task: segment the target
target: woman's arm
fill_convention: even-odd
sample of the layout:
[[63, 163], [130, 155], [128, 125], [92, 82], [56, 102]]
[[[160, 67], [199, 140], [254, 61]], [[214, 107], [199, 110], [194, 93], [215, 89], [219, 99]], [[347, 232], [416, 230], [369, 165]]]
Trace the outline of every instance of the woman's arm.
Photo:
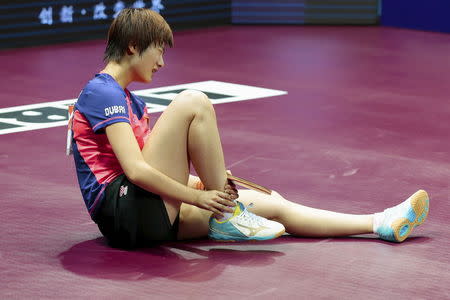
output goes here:
[[114, 152], [125, 174], [130, 181], [142, 188], [165, 197], [173, 199], [200, 207], [221, 214], [226, 211], [232, 211], [229, 207], [234, 205], [227, 193], [216, 191], [202, 191], [191, 188], [172, 179], [151, 166], [145, 161], [140, 148], [135, 138], [130, 125], [124, 122], [119, 122], [106, 127], [106, 134]]

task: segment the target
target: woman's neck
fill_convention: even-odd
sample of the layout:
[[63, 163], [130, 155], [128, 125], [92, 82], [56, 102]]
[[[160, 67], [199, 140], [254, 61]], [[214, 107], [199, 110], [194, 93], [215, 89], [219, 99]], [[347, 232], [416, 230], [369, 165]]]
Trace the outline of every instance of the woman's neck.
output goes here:
[[132, 81], [131, 76], [129, 70], [120, 64], [115, 62], [109, 62], [105, 67], [100, 73], [104, 73], [108, 74], [113, 77], [120, 86], [125, 90], [126, 88], [131, 82]]

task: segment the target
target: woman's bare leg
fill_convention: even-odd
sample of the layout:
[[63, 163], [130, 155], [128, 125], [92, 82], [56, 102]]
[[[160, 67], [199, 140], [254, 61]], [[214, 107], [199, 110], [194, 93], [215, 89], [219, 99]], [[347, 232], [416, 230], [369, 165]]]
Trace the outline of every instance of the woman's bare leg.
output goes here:
[[[205, 94], [198, 91], [184, 91], [179, 94], [158, 119], [143, 149], [144, 158], [150, 165], [180, 183], [187, 184], [189, 175], [189, 168], [191, 160], [206, 189], [223, 191], [226, 180], [226, 175], [224, 159], [214, 109], [210, 101]], [[163, 199], [172, 223], [179, 212], [181, 203], [171, 199]]]
[[201, 238], [205, 238], [208, 236], [209, 228], [209, 220], [212, 214], [211, 212], [192, 205], [187, 204], [183, 203], [180, 210], [180, 220], [184, 220], [182, 226], [179, 226], [178, 237], [179, 240], [196, 239]]
[[331, 211], [312, 208], [288, 201], [275, 191], [271, 195], [267, 195], [249, 190], [240, 190], [238, 200], [247, 205], [253, 202], [254, 206], [248, 210], [256, 214], [282, 223], [285, 227], [287, 232], [293, 235], [313, 237], [321, 237], [342, 236], [371, 233], [373, 232], [373, 215], [359, 215], [338, 213]]
[[[312, 208], [288, 201], [274, 190], [271, 196], [250, 190], [239, 190], [239, 201], [247, 205], [253, 202], [253, 207], [248, 210], [260, 216], [280, 222], [285, 226], [286, 232], [296, 236], [313, 237], [327, 237], [344, 236], [360, 234], [373, 233], [373, 215], [361, 215], [345, 214]], [[183, 230], [180, 229], [179, 236], [180, 239], [188, 239], [205, 237], [208, 232], [208, 220], [211, 214], [204, 210], [188, 205], [183, 205], [181, 209], [181, 213], [186, 221]]]

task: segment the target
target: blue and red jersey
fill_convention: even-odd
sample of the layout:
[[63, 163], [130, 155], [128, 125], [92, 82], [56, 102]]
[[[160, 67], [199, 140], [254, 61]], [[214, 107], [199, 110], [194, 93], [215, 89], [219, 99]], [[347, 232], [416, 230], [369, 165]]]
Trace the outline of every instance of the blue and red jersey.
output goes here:
[[145, 102], [122, 87], [109, 74], [97, 74], [83, 89], [75, 105], [72, 125], [73, 137], [73, 151], [78, 180], [83, 198], [91, 217], [95, 219], [96, 210], [105, 198], [105, 190], [108, 184], [123, 173], [122, 169], [112, 149], [105, 132], [106, 126], [119, 122], [125, 122], [130, 124], [141, 150], [150, 132], [149, 119]]

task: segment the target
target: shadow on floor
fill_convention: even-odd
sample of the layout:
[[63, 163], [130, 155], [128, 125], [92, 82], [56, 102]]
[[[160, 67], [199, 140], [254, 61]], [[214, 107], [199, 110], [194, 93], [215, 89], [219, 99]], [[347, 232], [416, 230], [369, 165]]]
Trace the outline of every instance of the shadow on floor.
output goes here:
[[[264, 250], [265, 243], [259, 244], [261, 249], [251, 250], [233, 249], [225, 243], [217, 243], [206, 241], [181, 242], [164, 244], [148, 248], [131, 251], [111, 248], [107, 244], [103, 237], [89, 240], [76, 244], [67, 250], [59, 254], [58, 258], [65, 269], [82, 276], [97, 278], [123, 280], [144, 280], [156, 277], [168, 278], [179, 281], [201, 282], [210, 280], [220, 275], [228, 265], [238, 265], [242, 267], [254, 267], [271, 265], [276, 261], [276, 257], [283, 256], [282, 252], [271, 250]], [[239, 244], [240, 247], [245, 246], [245, 244]], [[206, 250], [201, 248], [207, 246]]]

